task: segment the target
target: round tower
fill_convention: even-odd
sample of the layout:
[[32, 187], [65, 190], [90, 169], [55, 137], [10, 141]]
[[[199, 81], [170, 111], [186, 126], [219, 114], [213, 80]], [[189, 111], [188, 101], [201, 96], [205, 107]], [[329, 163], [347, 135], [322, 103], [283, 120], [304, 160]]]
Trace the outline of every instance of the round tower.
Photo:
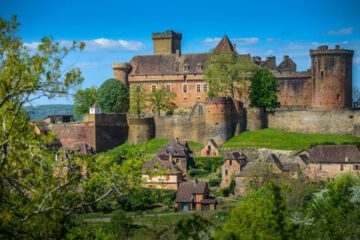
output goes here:
[[113, 67], [114, 74], [114, 78], [120, 80], [125, 86], [129, 87], [128, 76], [132, 69], [130, 64], [128, 63], [114, 63], [112, 67]]
[[352, 58], [355, 51], [343, 49], [340, 49], [338, 44], [334, 49], [328, 49], [328, 46], [321, 46], [316, 50], [310, 50], [312, 79], [312, 107], [319, 108], [335, 108], [333, 107], [351, 108], [352, 104]]

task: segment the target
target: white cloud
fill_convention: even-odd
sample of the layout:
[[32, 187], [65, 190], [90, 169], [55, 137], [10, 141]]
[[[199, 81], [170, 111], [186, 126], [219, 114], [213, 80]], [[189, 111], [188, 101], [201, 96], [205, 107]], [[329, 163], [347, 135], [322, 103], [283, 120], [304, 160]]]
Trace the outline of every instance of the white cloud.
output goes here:
[[[85, 51], [138, 51], [144, 49], [145, 47], [143, 43], [139, 41], [130, 41], [118, 39], [118, 40], [109, 39], [103, 38], [98, 38], [100, 39], [87, 40], [83, 40], [84, 43], [85, 41]], [[40, 42], [33, 42], [23, 44], [31, 50], [36, 50]], [[68, 40], [60, 40], [60, 46], [71, 47], [73, 42]]]
[[210, 45], [216, 44], [222, 39], [220, 38], [206, 38], [204, 41], [205, 44], [212, 44]]
[[266, 51], [265, 55], [268, 56], [275, 54], [274, 53], [274, 51], [270, 49], [271, 50]]
[[267, 38], [266, 41], [269, 42], [278, 42], [281, 40], [279, 39], [271, 38]]
[[86, 69], [94, 69], [98, 67], [98, 63], [94, 62], [86, 62], [82, 63], [79, 63], [74, 66], [77, 67], [83, 70]]
[[347, 41], [343, 41], [342, 44], [345, 44], [343, 45], [350, 43]]
[[[260, 41], [259, 40], [259, 39], [255, 37], [252, 37], [248, 38], [233, 38], [229, 40], [233, 43], [236, 43], [238, 45], [249, 45], [254, 44]], [[219, 41], [220, 43], [221, 38], [206, 38], [203, 42], [204, 44], [209, 45], [215, 46]]]
[[345, 35], [349, 35], [353, 33], [354, 31], [354, 27], [347, 27], [349, 28], [345, 28], [335, 31], [336, 30], [331, 30], [324, 34], [320, 34], [320, 36], [328, 36]]

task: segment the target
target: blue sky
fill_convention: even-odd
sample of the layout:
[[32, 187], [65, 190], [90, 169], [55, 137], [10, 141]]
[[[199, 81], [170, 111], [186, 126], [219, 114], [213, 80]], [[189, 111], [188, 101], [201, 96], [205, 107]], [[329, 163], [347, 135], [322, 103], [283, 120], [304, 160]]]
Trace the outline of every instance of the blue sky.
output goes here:
[[[85, 41], [87, 45], [85, 51], [72, 54], [64, 62], [64, 66], [77, 66], [81, 68], [85, 80], [81, 87], [100, 86], [103, 81], [113, 76], [111, 65], [116, 62], [129, 62], [134, 55], [153, 54], [151, 33], [172, 30], [183, 33], [182, 48], [182, 53], [205, 52], [216, 46], [218, 40], [226, 33], [232, 41], [236, 43], [239, 53], [249, 53], [253, 56], [276, 56], [278, 64], [282, 61], [282, 55], [289, 55], [297, 64], [299, 70], [307, 70], [310, 66], [309, 50], [325, 44], [331, 47], [339, 43], [341, 47], [355, 50], [353, 61], [353, 84], [360, 86], [360, 0], [324, 0], [250, 1], [173, 1], [169, 0], [165, 1], [104, 1], [32, 0], [0, 0], [0, 16], [7, 19], [16, 13], [21, 24], [19, 34], [30, 48], [35, 47], [43, 36], [52, 35], [55, 40], [61, 40], [65, 44], [71, 40]], [[34, 104], [61, 103], [72, 103], [71, 97], [67, 97], [50, 101], [46, 99], [40, 99]]]

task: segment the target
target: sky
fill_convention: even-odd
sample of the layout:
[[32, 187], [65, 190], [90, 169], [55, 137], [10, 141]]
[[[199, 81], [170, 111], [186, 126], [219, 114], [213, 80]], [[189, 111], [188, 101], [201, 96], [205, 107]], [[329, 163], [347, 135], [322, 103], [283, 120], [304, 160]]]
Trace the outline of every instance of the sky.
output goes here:
[[[56, 41], [60, 41], [65, 47], [71, 40], [83, 41], [87, 44], [83, 52], [74, 52], [64, 60], [64, 67], [79, 67], [83, 73], [84, 81], [80, 88], [85, 88], [93, 86], [99, 87], [106, 79], [113, 77], [112, 63], [129, 62], [134, 55], [153, 54], [153, 49], [151, 33], [172, 30], [183, 33], [182, 46], [182, 53], [191, 53], [206, 52], [215, 47], [225, 33], [236, 46], [239, 53], [249, 53], [253, 56], [259, 56], [263, 59], [269, 56], [276, 56], [277, 64], [281, 62], [284, 55], [288, 55], [296, 62], [298, 71], [304, 71], [310, 68], [311, 60], [309, 54], [309, 49], [315, 49], [321, 45], [327, 45], [331, 48], [338, 44], [343, 48], [355, 50], [355, 54], [353, 58], [353, 84], [360, 87], [360, 0], [291, 0], [282, 1], [278, 0], [236, 1], [189, 1], [185, 0], [179, 1], [135, 0], [119, 1], [43, 0], [0, 0], [0, 17], [7, 19], [16, 14], [21, 24], [19, 34], [26, 45], [31, 49], [35, 50], [42, 37], [51, 35]], [[33, 105], [60, 103], [65, 104], [72, 104], [72, 96], [50, 100], [46, 98], [38, 99]]]

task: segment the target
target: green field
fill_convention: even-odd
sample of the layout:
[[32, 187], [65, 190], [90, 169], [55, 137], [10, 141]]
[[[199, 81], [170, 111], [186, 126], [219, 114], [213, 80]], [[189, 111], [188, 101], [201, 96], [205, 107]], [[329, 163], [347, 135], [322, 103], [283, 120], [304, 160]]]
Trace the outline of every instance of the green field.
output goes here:
[[346, 135], [315, 134], [307, 134], [303, 133], [287, 132], [279, 130], [269, 128], [255, 131], [248, 131], [241, 134], [230, 139], [224, 143], [221, 147], [224, 148], [237, 148], [242, 147], [265, 148], [275, 149], [290, 150], [300, 150], [308, 148], [315, 145], [338, 144], [349, 144], [360, 145], [360, 138], [352, 136]]
[[[161, 138], [156, 138], [149, 140], [150, 141], [138, 145], [139, 148], [140, 146], [140, 149], [143, 149], [145, 154], [156, 154], [159, 148], [165, 144], [169, 141], [169, 139]], [[125, 142], [125, 143], [106, 152], [112, 154], [120, 153], [124, 151], [123, 150], [127, 149], [127, 150], [135, 147], [135, 145], [132, 145], [127, 142]], [[189, 141], [188, 144], [190, 149], [195, 152], [201, 150], [204, 146], [203, 144]]]

